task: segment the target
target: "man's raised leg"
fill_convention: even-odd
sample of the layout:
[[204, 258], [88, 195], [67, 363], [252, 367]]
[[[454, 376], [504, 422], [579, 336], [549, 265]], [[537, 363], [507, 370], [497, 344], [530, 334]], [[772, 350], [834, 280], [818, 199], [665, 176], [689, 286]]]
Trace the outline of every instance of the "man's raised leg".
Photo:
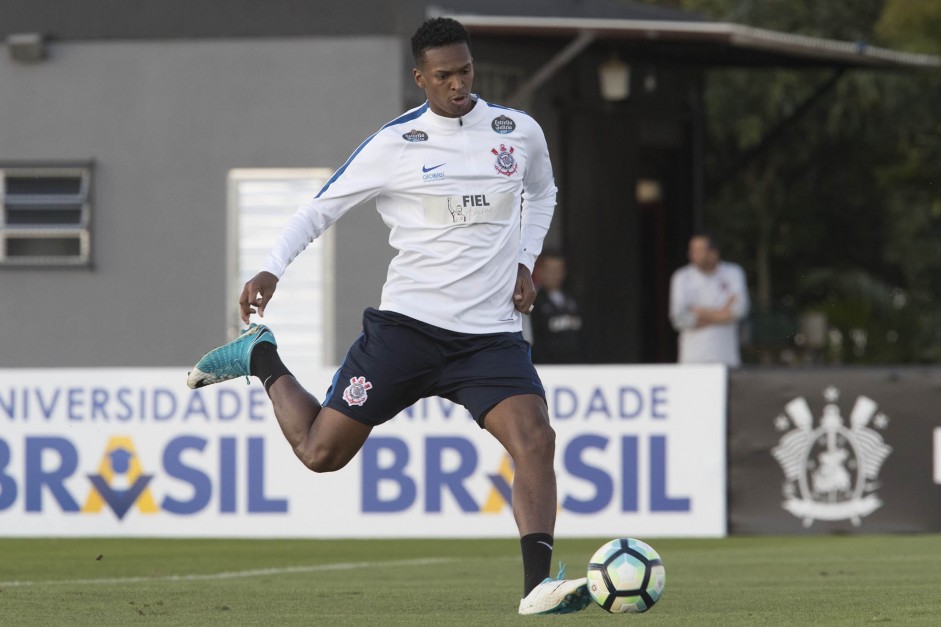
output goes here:
[[359, 451], [369, 434], [372, 427], [351, 418], [330, 408], [323, 408], [314, 396], [301, 386], [291, 375], [279, 377], [267, 391], [282, 432], [297, 456], [313, 472], [331, 472], [344, 467]]
[[267, 326], [252, 324], [235, 339], [203, 356], [188, 375], [187, 384], [195, 389], [234, 378], [256, 376], [264, 385], [271, 401], [279, 426], [298, 458], [310, 469], [316, 472], [327, 472], [340, 469], [347, 464], [362, 446], [371, 430], [371, 426], [356, 421], [332, 409], [322, 408], [318, 400], [304, 389], [280, 360], [274, 335]]

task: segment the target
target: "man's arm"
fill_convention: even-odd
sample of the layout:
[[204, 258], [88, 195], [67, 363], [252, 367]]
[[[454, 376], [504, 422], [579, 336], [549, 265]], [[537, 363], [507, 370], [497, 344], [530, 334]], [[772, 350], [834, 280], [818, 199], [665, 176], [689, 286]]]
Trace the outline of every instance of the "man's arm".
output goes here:
[[518, 261], [531, 274], [536, 260], [541, 252], [545, 236], [548, 231], [555, 208], [557, 190], [554, 179], [546, 141], [542, 130], [533, 122], [535, 127], [529, 149], [530, 156], [523, 182], [523, 195], [520, 251]]
[[521, 263], [518, 266], [518, 272], [514, 290], [513, 301], [515, 309], [528, 316], [535, 301], [536, 291], [532, 278], [531, 273], [526, 266]]
[[733, 294], [722, 308], [714, 308], [694, 307], [692, 311], [695, 317], [694, 327], [699, 328], [710, 325], [725, 324], [738, 320], [734, 315], [737, 296]]
[[732, 307], [731, 314], [734, 320], [741, 320], [747, 316], [750, 310], [750, 301], [745, 272], [739, 265], [734, 265], [734, 272], [733, 291], [736, 297], [735, 302]]
[[313, 241], [321, 235], [351, 208], [376, 197], [385, 186], [392, 169], [387, 166], [397, 158], [398, 154], [390, 154], [389, 147], [384, 145], [382, 138], [374, 135], [362, 144], [336, 172], [316, 196], [302, 205], [290, 219], [282, 231], [278, 241], [268, 255], [261, 269], [279, 278], [291, 262]]
[[733, 265], [729, 274], [729, 280], [731, 295], [723, 307], [719, 308], [693, 308], [696, 318], [696, 328], [718, 324], [727, 324], [737, 322], [746, 316], [750, 307], [746, 279], [743, 271], [739, 265]]
[[272, 297], [279, 279], [274, 275], [263, 270], [246, 283], [239, 298], [240, 316], [244, 323], [248, 325], [250, 315], [257, 313], [260, 317], [264, 317], [264, 309]]
[[692, 308], [692, 304], [688, 302], [685, 297], [686, 291], [684, 284], [684, 277], [682, 269], [675, 271], [671, 278], [670, 287], [669, 318], [674, 329], [679, 332], [686, 330], [692, 329], [696, 327], [696, 316]]
[[387, 167], [390, 157], [388, 149], [373, 135], [362, 144], [325, 185], [316, 196], [305, 203], [292, 215], [263, 264], [260, 272], [245, 284], [239, 299], [240, 317], [247, 325], [251, 314], [263, 315], [266, 306], [273, 296], [279, 279], [291, 262], [309, 245], [350, 209], [377, 196], [385, 186], [391, 169]]

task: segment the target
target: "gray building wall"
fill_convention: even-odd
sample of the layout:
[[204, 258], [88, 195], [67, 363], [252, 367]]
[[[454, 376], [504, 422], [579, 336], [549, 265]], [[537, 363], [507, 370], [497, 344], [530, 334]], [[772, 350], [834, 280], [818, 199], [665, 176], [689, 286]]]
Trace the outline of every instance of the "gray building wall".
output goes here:
[[[393, 35], [349, 38], [73, 41], [52, 44], [48, 61], [28, 66], [0, 56], [0, 162], [93, 160], [92, 268], [0, 268], [0, 367], [187, 366], [211, 347], [224, 341], [235, 303], [226, 302], [226, 175], [234, 167], [338, 167], [365, 137], [399, 113], [410, 81], [402, 39]], [[391, 253], [385, 228], [373, 209], [356, 208], [337, 223], [337, 351], [342, 354], [358, 332], [362, 307], [376, 303]]]
[[[307, 0], [136, 0], [83, 0], [76, 2], [57, 0], [3, 0], [0, 4], [0, 37], [11, 33], [38, 32], [53, 40], [179, 39], [278, 37], [300, 37], [382, 35], [409, 36], [424, 17], [426, 1], [419, 0], [344, 0], [338, 3]], [[479, 0], [464, 0], [466, 5], [475, 6]], [[581, 5], [586, 0], [574, 0]], [[609, 0], [591, 0], [596, 3]], [[572, 0], [560, 0], [564, 4]]]

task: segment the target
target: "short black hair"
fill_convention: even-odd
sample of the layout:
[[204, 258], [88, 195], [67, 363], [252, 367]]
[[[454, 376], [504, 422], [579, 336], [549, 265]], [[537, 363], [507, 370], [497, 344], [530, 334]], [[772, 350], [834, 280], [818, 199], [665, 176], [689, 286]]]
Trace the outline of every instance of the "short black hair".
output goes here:
[[709, 249], [718, 251], [720, 248], [720, 241], [715, 232], [707, 229], [702, 229], [694, 232], [691, 238], [702, 238], [706, 240]]
[[426, 20], [418, 29], [411, 39], [412, 52], [416, 65], [420, 65], [423, 59], [425, 51], [430, 48], [436, 48], [458, 43], [466, 43], [470, 48], [470, 35], [461, 23], [451, 18], [440, 17]]

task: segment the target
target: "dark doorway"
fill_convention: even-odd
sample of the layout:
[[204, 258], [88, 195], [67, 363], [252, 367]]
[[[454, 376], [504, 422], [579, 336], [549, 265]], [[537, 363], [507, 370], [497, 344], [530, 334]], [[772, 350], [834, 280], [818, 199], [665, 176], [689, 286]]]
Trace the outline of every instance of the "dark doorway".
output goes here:
[[588, 363], [664, 363], [676, 361], [675, 335], [667, 317], [670, 273], [685, 262], [685, 243], [694, 225], [694, 194], [692, 125], [686, 120], [626, 103], [616, 106], [598, 105], [596, 109], [576, 108], [563, 113], [564, 162], [560, 190], [564, 250], [569, 261], [572, 290], [578, 300], [584, 321], [584, 354]]

